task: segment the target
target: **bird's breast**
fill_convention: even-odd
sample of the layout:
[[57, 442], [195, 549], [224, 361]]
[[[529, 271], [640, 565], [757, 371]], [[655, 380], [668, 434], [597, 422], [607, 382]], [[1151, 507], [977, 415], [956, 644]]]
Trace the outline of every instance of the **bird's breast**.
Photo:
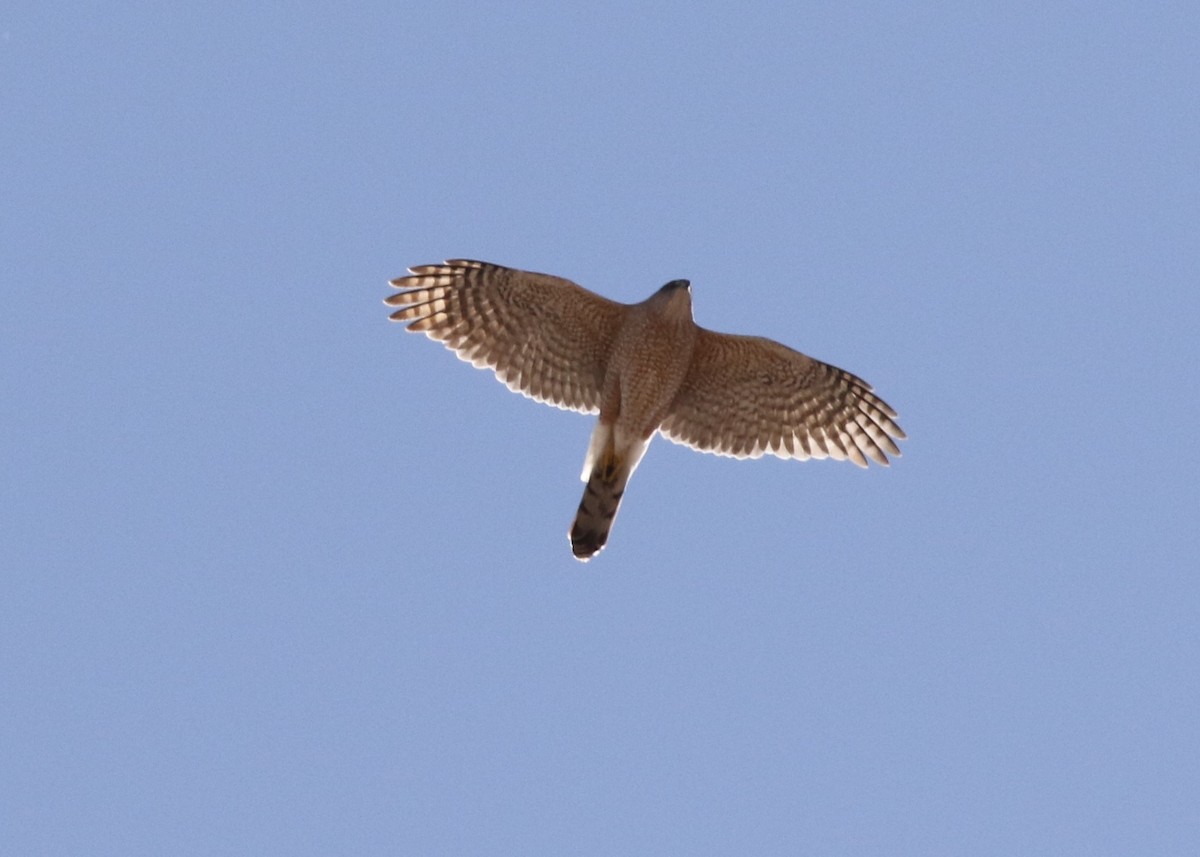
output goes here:
[[608, 378], [614, 386], [613, 392], [619, 397], [619, 425], [641, 436], [647, 436], [655, 430], [665, 416], [688, 371], [696, 338], [696, 325], [666, 322], [649, 317], [640, 324], [632, 325], [618, 337], [610, 362]]

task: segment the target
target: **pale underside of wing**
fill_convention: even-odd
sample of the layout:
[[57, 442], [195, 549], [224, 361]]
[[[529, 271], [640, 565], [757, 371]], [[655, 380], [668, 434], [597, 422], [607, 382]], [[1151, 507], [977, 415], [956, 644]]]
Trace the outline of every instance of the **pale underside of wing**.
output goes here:
[[396, 309], [389, 318], [407, 324], [407, 329], [440, 341], [464, 360], [479, 368], [490, 368], [511, 390], [561, 408], [588, 413], [598, 412], [607, 359], [627, 306], [600, 296], [562, 278], [470, 260], [449, 260], [443, 264], [410, 267], [411, 275], [390, 281], [400, 291], [384, 301]]
[[857, 376], [764, 338], [728, 335], [701, 329], [691, 368], [659, 431], [670, 440], [706, 452], [739, 458], [756, 458], [768, 453], [784, 458], [849, 460], [864, 468], [870, 460], [887, 466], [888, 455], [900, 456], [896, 441], [906, 437], [895, 421], [896, 412], [873, 392], [871, 386]]

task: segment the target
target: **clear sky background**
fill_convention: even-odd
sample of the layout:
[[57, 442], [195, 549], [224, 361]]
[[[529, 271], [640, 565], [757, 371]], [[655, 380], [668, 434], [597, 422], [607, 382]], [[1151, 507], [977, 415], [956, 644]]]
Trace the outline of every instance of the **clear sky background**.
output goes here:
[[[418, 854], [1194, 854], [1200, 851], [1200, 498], [1194, 436], [1200, 416], [1200, 11], [1194, 2], [555, 4], [9, 4], [0, 11], [0, 510], [0, 852], [13, 855]], [[691, 279], [698, 323], [718, 330], [766, 335], [866, 377], [897, 410], [911, 440], [890, 470], [827, 462], [728, 461], [656, 440], [632, 483], [607, 551], [583, 567], [567, 546], [591, 419], [534, 404], [385, 318], [386, 280], [415, 265], [463, 255], [561, 275], [618, 300], [638, 301], [671, 278]]]

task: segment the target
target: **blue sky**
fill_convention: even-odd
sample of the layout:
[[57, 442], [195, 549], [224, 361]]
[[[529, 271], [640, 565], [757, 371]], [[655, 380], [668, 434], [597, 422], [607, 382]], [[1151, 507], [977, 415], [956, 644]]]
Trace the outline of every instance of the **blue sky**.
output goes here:
[[[1194, 445], [1200, 309], [1200, 15], [1193, 3], [541, 4], [214, 5], [17, 3], [0, 11], [0, 258], [6, 306], [0, 317], [0, 504], [0, 852], [15, 854], [1184, 854], [1200, 849], [1198, 497]], [[582, 567], [567, 546], [591, 420], [531, 403], [386, 319], [387, 280], [412, 265], [465, 256], [559, 274], [618, 300], [638, 301], [671, 278], [691, 279], [698, 323], [717, 330], [766, 335], [864, 376], [897, 410], [910, 439], [895, 467], [716, 459], [656, 440], [631, 484], [608, 550]]]

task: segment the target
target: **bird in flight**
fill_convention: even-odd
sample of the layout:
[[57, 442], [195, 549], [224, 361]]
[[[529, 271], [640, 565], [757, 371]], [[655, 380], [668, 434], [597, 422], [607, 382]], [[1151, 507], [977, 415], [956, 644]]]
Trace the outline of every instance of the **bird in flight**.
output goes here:
[[861, 467], [901, 454], [896, 442], [907, 437], [895, 421], [896, 412], [859, 377], [765, 338], [717, 333], [700, 327], [693, 320], [689, 281], [672, 280], [641, 303], [625, 304], [609, 300], [563, 278], [471, 260], [451, 260], [441, 264], [416, 266], [389, 284], [400, 290], [384, 301], [395, 310], [389, 318], [442, 343], [475, 367], [488, 368], [513, 391], [560, 408], [599, 415], [588, 449], [581, 477], [587, 484], [569, 535], [574, 557], [586, 562], [605, 546], [626, 486], [655, 433], [700, 451], [738, 458], [757, 458], [768, 453], [782, 458], [850, 460]]

